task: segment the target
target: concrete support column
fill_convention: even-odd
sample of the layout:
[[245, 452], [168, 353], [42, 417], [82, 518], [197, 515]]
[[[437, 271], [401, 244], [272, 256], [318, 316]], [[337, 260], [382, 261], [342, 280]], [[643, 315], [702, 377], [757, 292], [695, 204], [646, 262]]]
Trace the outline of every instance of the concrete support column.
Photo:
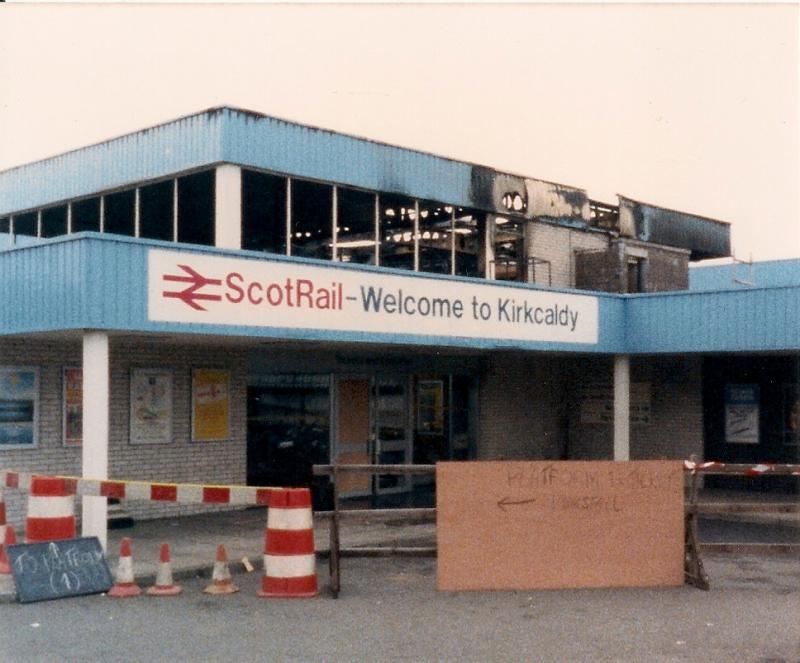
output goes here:
[[615, 355], [614, 360], [614, 460], [619, 461], [630, 460], [630, 357], [626, 355]]
[[215, 246], [221, 248], [240, 249], [242, 245], [241, 230], [241, 207], [242, 203], [241, 188], [241, 170], [238, 166], [224, 164], [217, 167], [215, 171]]
[[[110, 401], [110, 367], [108, 334], [101, 332], [85, 332], [83, 338], [83, 430], [82, 453], [82, 477], [104, 479], [108, 477], [109, 409]], [[82, 536], [97, 536], [105, 551], [107, 543], [107, 501], [105, 497], [86, 497], [82, 497]]]

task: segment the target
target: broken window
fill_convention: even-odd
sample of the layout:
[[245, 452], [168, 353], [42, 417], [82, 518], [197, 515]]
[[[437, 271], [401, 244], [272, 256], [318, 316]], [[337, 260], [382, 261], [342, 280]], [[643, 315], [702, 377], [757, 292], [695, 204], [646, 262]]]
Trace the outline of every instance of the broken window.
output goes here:
[[174, 209], [173, 202], [174, 184], [173, 179], [141, 187], [139, 193], [140, 198], [139, 219], [139, 237], [168, 241], [172, 241], [174, 236]]
[[106, 195], [104, 199], [104, 232], [115, 234], [130, 236], [134, 236], [135, 232], [135, 218], [134, 214], [135, 200], [135, 190], [126, 190]]
[[45, 209], [42, 212], [41, 237], [53, 237], [67, 234], [67, 206], [64, 205]]
[[286, 178], [250, 170], [242, 169], [242, 249], [282, 254], [286, 254]]
[[31, 236], [36, 237], [38, 234], [38, 212], [31, 212], [14, 216], [13, 222], [14, 234], [17, 235]]
[[213, 170], [207, 170], [178, 178], [177, 242], [211, 246], [215, 245], [215, 216], [214, 205], [215, 175]]
[[415, 270], [415, 209], [414, 200], [407, 197], [390, 194], [381, 194], [380, 199], [380, 262], [382, 266], [411, 270]]
[[338, 260], [345, 262], [367, 264], [376, 264], [376, 218], [375, 211], [376, 199], [375, 194], [341, 187], [337, 191], [337, 246]]
[[452, 273], [452, 243], [453, 237], [451, 212], [447, 212], [444, 204], [426, 201], [420, 201], [419, 206], [418, 239], [419, 249], [419, 271], [446, 274]]
[[485, 265], [484, 248], [485, 214], [459, 207], [455, 210], [454, 233], [456, 258], [455, 263], [455, 273], [461, 276], [478, 277], [483, 274]]
[[498, 280], [527, 281], [526, 267], [527, 263], [524, 252], [524, 221], [502, 217], [494, 217], [494, 278]]
[[72, 233], [87, 231], [100, 232], [100, 197], [95, 197], [78, 201], [72, 203]]
[[291, 185], [291, 254], [295, 256], [324, 259], [332, 259], [333, 229], [332, 186], [308, 181], [293, 179]]

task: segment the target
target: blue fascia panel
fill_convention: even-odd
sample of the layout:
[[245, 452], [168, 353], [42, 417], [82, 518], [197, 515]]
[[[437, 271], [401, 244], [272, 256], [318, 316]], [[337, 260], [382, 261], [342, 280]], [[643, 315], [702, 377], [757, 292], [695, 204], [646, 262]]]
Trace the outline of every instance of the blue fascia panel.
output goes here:
[[[227, 325], [152, 322], [147, 317], [147, 261], [149, 249], [155, 248], [257, 259], [265, 259], [262, 253], [198, 247], [88, 233], [68, 237], [49, 240], [27, 248], [0, 252], [0, 276], [5, 276], [0, 293], [4, 295], [0, 318], [0, 330], [5, 334], [64, 329], [101, 329], [134, 332], [161, 332], [284, 339], [423, 345], [493, 349], [513, 349], [589, 353], [617, 352], [622, 348], [623, 300], [613, 295], [596, 295], [599, 306], [598, 344], [538, 342], [383, 333], [371, 333], [261, 327], [240, 327]], [[406, 271], [278, 256], [271, 256], [269, 260], [311, 264], [337, 270], [348, 269], [395, 274], [412, 280], [421, 276], [444, 281], [491, 284], [487, 281], [429, 274], [412, 276]], [[531, 289], [527, 286], [493, 282], [498, 286]], [[43, 302], [41, 306], [30, 307], [30, 301]], [[577, 291], [556, 290], [573, 294]], [[26, 312], [19, 317], [14, 311]], [[54, 254], [64, 255], [57, 260]]]
[[736, 291], [667, 293], [655, 295], [635, 295], [626, 297], [626, 314], [627, 349], [630, 354], [792, 351], [800, 350], [800, 286], [772, 288], [755, 288]]
[[[740, 291], [663, 293], [647, 295], [619, 295], [603, 293], [585, 293], [596, 297], [599, 305], [599, 335], [597, 345], [429, 336], [222, 325], [150, 322], [147, 311], [147, 256], [151, 248], [264, 260], [263, 254], [247, 251], [233, 251], [89, 233], [84, 233], [0, 252], [0, 335], [89, 328], [135, 332], [202, 334], [262, 338], [415, 345], [598, 354], [629, 354], [791, 351], [800, 350], [800, 286], [751, 289]], [[533, 286], [428, 274], [414, 276], [406, 271], [271, 255], [270, 261], [310, 264], [339, 270], [346, 269], [391, 273], [411, 279], [421, 276], [446, 282], [468, 282], [529, 289]], [[575, 290], [538, 288], [577, 294]]]
[[47, 159], [0, 172], [0, 216], [93, 194], [103, 191], [184, 171], [220, 161], [221, 115], [215, 112], [197, 114]]
[[473, 205], [475, 201], [471, 195], [472, 169], [470, 165], [429, 154], [301, 125], [270, 117], [246, 113], [226, 108], [221, 111], [224, 119], [222, 137], [222, 158], [226, 162], [268, 170], [287, 175], [319, 180], [375, 191], [399, 193], [422, 199], [427, 199], [465, 206]]

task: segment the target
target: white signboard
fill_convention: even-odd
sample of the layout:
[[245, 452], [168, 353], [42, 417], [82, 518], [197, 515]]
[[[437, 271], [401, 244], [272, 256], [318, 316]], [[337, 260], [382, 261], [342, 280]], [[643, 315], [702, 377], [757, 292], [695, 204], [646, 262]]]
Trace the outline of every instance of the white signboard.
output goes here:
[[593, 344], [598, 340], [598, 301], [595, 297], [466, 282], [331, 268], [264, 260], [253, 260], [159, 250], [149, 252], [148, 279], [148, 314], [151, 321], [325, 330]]

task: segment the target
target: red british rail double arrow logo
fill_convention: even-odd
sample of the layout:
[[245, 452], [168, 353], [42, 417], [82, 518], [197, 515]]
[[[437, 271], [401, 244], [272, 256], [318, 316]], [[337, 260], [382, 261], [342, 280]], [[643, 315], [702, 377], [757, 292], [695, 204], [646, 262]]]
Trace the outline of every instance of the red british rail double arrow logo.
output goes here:
[[199, 300], [208, 301], [221, 301], [221, 295], [197, 292], [206, 286], [218, 286], [222, 283], [221, 279], [211, 279], [203, 276], [195, 270], [187, 265], [181, 265], [177, 266], [186, 273], [183, 275], [166, 274], [162, 277], [164, 281], [171, 282], [186, 283], [190, 285], [179, 291], [163, 291], [162, 293], [164, 298], [175, 298], [179, 299], [192, 308], [196, 310], [205, 311], [206, 309], [198, 303]]

